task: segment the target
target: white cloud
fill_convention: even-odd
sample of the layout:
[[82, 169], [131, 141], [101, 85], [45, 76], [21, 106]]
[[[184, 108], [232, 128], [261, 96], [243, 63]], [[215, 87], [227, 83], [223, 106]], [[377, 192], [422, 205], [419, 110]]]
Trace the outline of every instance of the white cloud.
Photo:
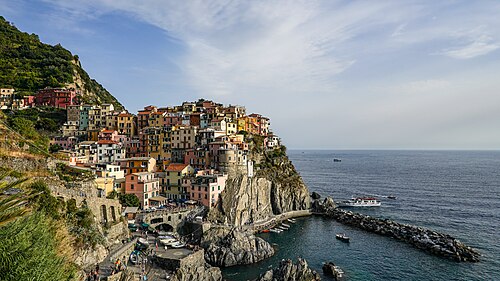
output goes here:
[[483, 34], [484, 35], [478, 35], [478, 37], [468, 44], [461, 47], [444, 50], [442, 53], [450, 57], [460, 59], [468, 59], [473, 58], [479, 56], [485, 55], [499, 48], [500, 46], [498, 43], [494, 42], [491, 37]]

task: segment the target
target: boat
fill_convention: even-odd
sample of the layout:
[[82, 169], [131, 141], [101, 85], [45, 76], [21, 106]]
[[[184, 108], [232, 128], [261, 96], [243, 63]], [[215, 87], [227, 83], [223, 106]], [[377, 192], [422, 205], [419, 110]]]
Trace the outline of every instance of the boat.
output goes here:
[[389, 199], [393, 199], [393, 200], [397, 199], [397, 197], [393, 195], [390, 195], [386, 197]]
[[342, 160], [338, 158], [334, 158], [333, 161], [334, 162], [341, 162]]
[[355, 197], [357, 198], [353, 198], [350, 200], [337, 202], [338, 207], [376, 207], [381, 206], [381, 203], [377, 198], [373, 197]]
[[178, 242], [178, 240], [174, 238], [165, 238], [167, 239], [163, 239], [159, 240], [162, 245], [167, 246], [173, 246], [171, 245]]
[[187, 245], [179, 241], [176, 242], [171, 245], [172, 248], [182, 248], [186, 246]]
[[287, 223], [282, 223], [282, 226], [289, 228], [290, 228], [290, 225], [286, 224]]
[[350, 240], [350, 238], [344, 234], [336, 234], [336, 239], [340, 240], [344, 242], [349, 242]]
[[263, 229], [265, 230], [261, 230], [260, 233], [268, 233], [271, 231], [268, 229]]
[[270, 232], [276, 233], [280, 233], [283, 231], [280, 229], [273, 228], [269, 230], [271, 231]]
[[296, 223], [296, 221], [297, 220], [293, 219], [290, 218], [286, 220], [291, 223]]
[[277, 228], [282, 230], [285, 231], [283, 230], [287, 230], [289, 229], [283, 226], [277, 226]]

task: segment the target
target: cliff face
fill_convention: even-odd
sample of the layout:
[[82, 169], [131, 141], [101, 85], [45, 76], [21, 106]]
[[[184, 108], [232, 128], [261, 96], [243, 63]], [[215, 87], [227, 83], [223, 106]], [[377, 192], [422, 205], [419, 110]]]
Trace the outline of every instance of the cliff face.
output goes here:
[[235, 226], [239, 226], [269, 219], [276, 215], [291, 211], [304, 210], [310, 208], [310, 201], [309, 192], [302, 179], [286, 156], [256, 162], [256, 171], [254, 176], [250, 177], [245, 173], [238, 173], [230, 175], [220, 199], [217, 207], [212, 209], [209, 214], [209, 220], [216, 221], [227, 223]]

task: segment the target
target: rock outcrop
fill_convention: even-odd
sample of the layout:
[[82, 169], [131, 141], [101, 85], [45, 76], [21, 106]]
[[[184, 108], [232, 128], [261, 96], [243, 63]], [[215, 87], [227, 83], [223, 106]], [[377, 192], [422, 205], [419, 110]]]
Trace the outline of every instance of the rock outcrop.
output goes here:
[[201, 246], [205, 248], [205, 260], [209, 263], [216, 266], [226, 267], [244, 264], [251, 264], [265, 259], [274, 255], [274, 250], [270, 244], [261, 238], [254, 236], [251, 231], [243, 232], [235, 229], [221, 228], [210, 228], [204, 235]]
[[332, 209], [336, 207], [336, 205], [332, 197], [326, 197], [323, 201], [319, 200], [314, 200], [313, 204], [312, 205], [312, 209], [314, 212], [321, 213], [325, 213], [327, 210]]
[[344, 272], [337, 266], [332, 262], [327, 262], [329, 263], [325, 263], [322, 267], [323, 272], [326, 276], [330, 276], [333, 277], [334, 280], [342, 280]]
[[294, 264], [291, 260], [281, 260], [279, 267], [272, 270], [269, 270], [260, 276], [256, 281], [310, 281], [321, 280], [321, 279], [318, 273], [308, 267], [306, 260], [299, 258], [298, 262]]
[[217, 267], [213, 267], [205, 263], [197, 264], [192, 264], [181, 266], [173, 275], [170, 280], [175, 281], [187, 281], [196, 280], [217, 281], [222, 281], [222, 275], [220, 269]]
[[275, 216], [286, 212], [300, 210], [305, 210], [310, 208], [310, 197], [309, 192], [306, 186], [292, 164], [287, 157], [280, 157], [278, 160], [274, 159], [272, 166], [264, 168], [258, 169], [253, 177], [249, 177], [246, 173], [239, 173], [231, 174], [226, 183], [225, 189], [222, 193], [217, 208], [213, 208], [209, 214], [209, 220], [223, 223], [235, 226], [239, 226], [269, 219]]
[[424, 250], [432, 254], [445, 257], [457, 261], [461, 261], [478, 262], [480, 254], [453, 237], [449, 235], [437, 232], [424, 228], [406, 224], [399, 223], [385, 219], [379, 219], [364, 215], [336, 208], [331, 208], [326, 211], [326, 215], [333, 218], [342, 223], [360, 228], [364, 230], [382, 235], [391, 237], [410, 244], [417, 248]]

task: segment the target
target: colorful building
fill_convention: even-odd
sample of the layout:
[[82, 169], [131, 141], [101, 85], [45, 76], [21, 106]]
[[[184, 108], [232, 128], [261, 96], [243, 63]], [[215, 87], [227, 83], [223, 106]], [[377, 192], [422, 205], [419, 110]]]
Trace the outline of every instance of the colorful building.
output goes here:
[[210, 208], [216, 206], [219, 199], [221, 193], [225, 188], [226, 184], [227, 176], [226, 174], [209, 174], [205, 175], [202, 175], [195, 177], [190, 180], [190, 188], [187, 190], [190, 194], [190, 199], [195, 200], [206, 206]]
[[77, 104], [78, 101], [75, 89], [57, 88], [48, 88], [37, 91], [35, 98], [35, 106], [47, 106], [61, 108], [66, 108], [67, 106]]
[[178, 163], [171, 163], [166, 169], [162, 178], [164, 178], [162, 189], [167, 198], [172, 199], [188, 199], [188, 195], [186, 187], [182, 187], [182, 181], [184, 177], [190, 176], [194, 174], [194, 169], [190, 165]]
[[[164, 203], [165, 200], [161, 200], [161, 198], [154, 198], [159, 196], [159, 182], [154, 173], [150, 172], [139, 172], [135, 173], [132, 173], [125, 176], [125, 194], [132, 194], [136, 195], [140, 202], [140, 206], [143, 210], [159, 204]], [[156, 199], [160, 199], [160, 201], [156, 201], [152, 202], [151, 201]]]

